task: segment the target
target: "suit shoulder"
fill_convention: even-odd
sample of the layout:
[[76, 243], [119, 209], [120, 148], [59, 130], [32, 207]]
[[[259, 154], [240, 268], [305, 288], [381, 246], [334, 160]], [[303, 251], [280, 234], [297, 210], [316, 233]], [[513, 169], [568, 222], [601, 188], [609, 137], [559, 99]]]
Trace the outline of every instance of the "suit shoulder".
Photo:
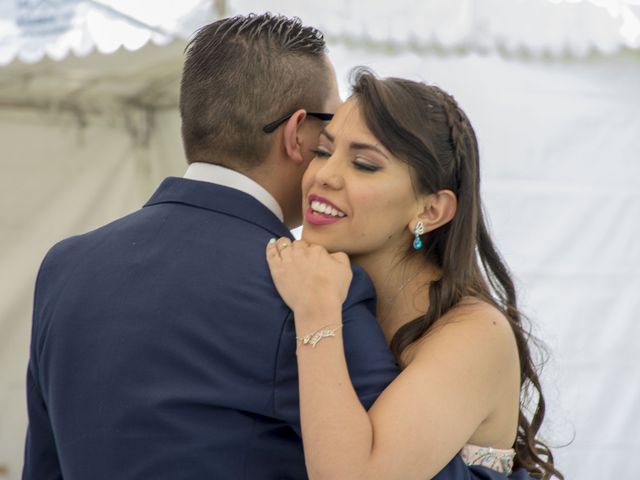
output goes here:
[[72, 268], [89, 252], [107, 238], [109, 232], [122, 221], [131, 216], [131, 214], [108, 223], [90, 231], [70, 236], [59, 241], [49, 248], [42, 261], [40, 267], [38, 277], [40, 277], [48, 271], [60, 272]]
[[41, 264], [40, 270], [43, 270], [53, 268], [64, 265], [70, 260], [70, 256], [75, 255], [77, 252], [79, 247], [83, 244], [82, 235], [75, 235], [59, 241], [52, 246], [46, 253]]

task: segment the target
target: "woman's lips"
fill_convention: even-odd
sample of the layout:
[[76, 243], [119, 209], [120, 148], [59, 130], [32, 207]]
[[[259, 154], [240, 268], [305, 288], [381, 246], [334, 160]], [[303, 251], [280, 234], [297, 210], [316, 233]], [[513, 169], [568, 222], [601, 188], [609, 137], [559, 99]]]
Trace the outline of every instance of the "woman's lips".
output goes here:
[[323, 214], [324, 213], [315, 212], [309, 207], [308, 207], [305, 214], [305, 218], [307, 222], [313, 225], [326, 225], [333, 224], [347, 217], [340, 217]]
[[305, 215], [307, 222], [314, 225], [327, 225], [335, 223], [346, 217], [346, 214], [334, 204], [327, 199], [318, 195], [311, 193], [308, 198], [308, 206]]

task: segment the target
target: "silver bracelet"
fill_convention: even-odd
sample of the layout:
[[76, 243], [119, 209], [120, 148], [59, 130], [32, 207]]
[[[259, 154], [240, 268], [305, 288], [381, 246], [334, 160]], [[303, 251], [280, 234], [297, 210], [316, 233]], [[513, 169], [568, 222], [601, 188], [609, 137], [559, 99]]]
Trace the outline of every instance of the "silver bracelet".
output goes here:
[[297, 346], [310, 344], [313, 348], [324, 338], [331, 337], [335, 337], [337, 331], [344, 325], [341, 324], [337, 325], [327, 325], [316, 331], [302, 337], [296, 337], [297, 342]]

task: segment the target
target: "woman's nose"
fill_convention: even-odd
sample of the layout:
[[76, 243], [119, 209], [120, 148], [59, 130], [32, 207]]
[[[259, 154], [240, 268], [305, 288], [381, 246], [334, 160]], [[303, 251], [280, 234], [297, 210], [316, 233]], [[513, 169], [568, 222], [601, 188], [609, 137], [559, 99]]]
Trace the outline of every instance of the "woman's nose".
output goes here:
[[337, 189], [341, 188], [343, 184], [343, 178], [337, 161], [332, 156], [316, 171], [316, 182], [324, 188]]

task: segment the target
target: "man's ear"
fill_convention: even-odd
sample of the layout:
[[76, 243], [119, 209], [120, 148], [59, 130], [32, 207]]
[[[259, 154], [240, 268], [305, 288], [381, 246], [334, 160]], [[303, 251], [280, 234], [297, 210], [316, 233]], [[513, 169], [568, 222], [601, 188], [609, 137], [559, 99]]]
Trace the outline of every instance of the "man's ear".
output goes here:
[[457, 196], [450, 190], [440, 190], [438, 192], [424, 196], [421, 202], [422, 209], [411, 222], [409, 226], [412, 234], [418, 221], [423, 223], [425, 233], [436, 229], [450, 222], [455, 216], [457, 209]]
[[284, 149], [288, 157], [290, 157], [295, 162], [301, 164], [304, 162], [299, 130], [307, 115], [305, 110], [301, 109], [295, 112], [285, 124], [283, 130], [283, 137]]

